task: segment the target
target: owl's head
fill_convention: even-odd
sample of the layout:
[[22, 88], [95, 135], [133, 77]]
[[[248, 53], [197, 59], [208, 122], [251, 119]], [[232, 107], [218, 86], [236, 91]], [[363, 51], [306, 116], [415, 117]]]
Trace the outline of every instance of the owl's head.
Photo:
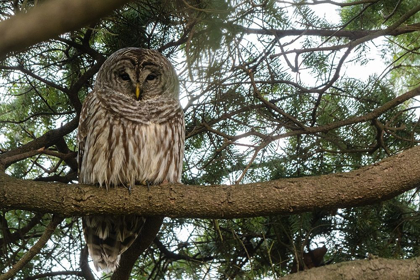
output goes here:
[[179, 91], [179, 83], [177, 75], [171, 63], [160, 53], [154, 50], [138, 48], [124, 48], [113, 53], [104, 63], [99, 70], [95, 84], [95, 89], [106, 91], [111, 90], [123, 94], [135, 100], [147, 100], [162, 97], [178, 99]]

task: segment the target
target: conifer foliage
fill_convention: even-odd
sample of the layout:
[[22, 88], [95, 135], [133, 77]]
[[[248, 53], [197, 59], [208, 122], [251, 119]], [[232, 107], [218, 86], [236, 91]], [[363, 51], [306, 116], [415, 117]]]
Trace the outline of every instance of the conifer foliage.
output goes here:
[[[335, 185], [327, 185], [329, 192], [312, 188], [295, 189], [297, 195], [285, 203], [290, 206], [295, 199], [303, 207], [296, 213], [291, 205], [289, 213], [265, 212], [265, 215], [240, 212], [194, 215], [187, 212], [164, 219], [164, 224], [152, 245], [146, 249], [140, 244], [122, 257], [121, 266], [110, 279], [290, 279], [303, 270], [323, 268], [326, 275], [334, 272], [327, 269], [337, 263], [366, 260], [350, 269], [364, 271], [370, 260], [387, 266], [382, 272], [389, 275], [401, 271], [414, 278], [419, 276], [417, 270], [402, 269], [403, 261], [417, 263], [420, 253], [419, 195], [416, 188], [420, 183], [419, 160], [396, 166], [391, 164], [398, 154], [413, 155], [420, 140], [419, 92], [420, 6], [416, 0], [304, 1], [293, 0], [229, 1], [228, 0], [138, 0], [123, 5], [99, 0], [84, 1], [86, 9], [111, 3], [107, 14], [92, 13], [91, 21], [85, 12], [67, 15], [76, 24], [55, 26], [35, 25], [49, 12], [44, 5], [62, 4], [62, 0], [49, 1], [0, 0], [0, 37], [8, 38], [7, 42], [0, 41], [0, 279], [94, 279], [102, 276], [90, 268], [79, 219], [68, 211], [34, 211], [38, 192], [24, 197], [20, 204], [6, 205], [13, 192], [5, 191], [10, 182], [25, 189], [35, 180], [37, 188], [77, 186], [76, 135], [82, 102], [91, 90], [95, 76], [107, 56], [122, 47], [134, 46], [159, 50], [173, 63], [180, 78], [181, 100], [186, 119], [186, 147], [182, 182], [187, 186], [227, 185], [213, 188], [217, 193], [256, 183], [255, 193], [247, 187], [240, 197], [228, 197], [233, 204], [235, 199], [261, 198], [256, 208], [264, 207], [264, 190], [279, 181], [279, 193], [283, 192], [282, 180], [302, 186], [308, 177], [318, 181], [321, 187], [326, 176], [337, 176], [337, 190], [346, 174], [364, 174], [382, 162], [391, 162], [390, 168], [400, 169], [412, 174], [409, 184], [399, 176], [388, 177], [386, 168], [373, 179], [354, 180], [345, 187], [354, 190], [360, 182], [367, 183], [366, 192], [392, 183], [392, 186], [407, 185], [412, 187], [384, 196], [380, 191], [371, 199], [358, 203], [366, 194], [357, 192], [350, 202], [340, 205], [341, 193], [334, 192]], [[35, 26], [38, 32], [26, 41], [19, 37], [23, 29]], [[335, 200], [334, 207], [311, 206], [312, 200]], [[110, 212], [101, 204], [83, 214]], [[50, 15], [52, 21], [66, 13], [63, 8]], [[54, 202], [61, 192], [42, 194]], [[83, 192], [69, 194], [73, 200], [82, 200]], [[217, 212], [217, 203], [208, 207]], [[22, 24], [10, 25], [10, 19]], [[162, 201], [170, 201], [170, 193]], [[386, 262], [400, 259], [401, 263]], [[40, 14], [41, 19], [29, 15]]]

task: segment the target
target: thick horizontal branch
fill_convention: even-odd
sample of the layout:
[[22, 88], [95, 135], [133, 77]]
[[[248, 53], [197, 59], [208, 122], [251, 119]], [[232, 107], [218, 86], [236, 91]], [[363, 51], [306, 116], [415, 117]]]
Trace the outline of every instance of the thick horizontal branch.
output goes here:
[[223, 185], [201, 186], [174, 184], [147, 187], [143, 186], [135, 186], [131, 192], [122, 187], [113, 188], [108, 191], [94, 186], [82, 185], [71, 185], [19, 180], [0, 173], [0, 209], [19, 209], [60, 214], [66, 216], [79, 216], [93, 214], [130, 214], [134, 213], [145, 216], [160, 216], [202, 218], [233, 218], [280, 214], [289, 214], [322, 209], [330, 209], [366, 205], [389, 199], [420, 185], [420, 147], [415, 147], [373, 165], [351, 172], [309, 177], [277, 180], [273, 181], [240, 185]]
[[376, 258], [370, 259], [344, 262], [331, 265], [324, 266], [293, 274], [280, 278], [283, 280], [303, 280], [316, 279], [333, 280], [370, 279], [393, 280], [403, 280], [420, 279], [420, 258], [407, 259], [403, 260]]
[[1, 40], [0, 49], [0, 60], [4, 58], [7, 53], [13, 51], [18, 51], [37, 43], [59, 35], [65, 32], [77, 29], [85, 26], [90, 23], [95, 21], [111, 12], [129, 0], [74, 0], [70, 1], [60, 0], [51, 1], [51, 0], [38, 5], [26, 14], [19, 14], [11, 18], [0, 23], [0, 36]]

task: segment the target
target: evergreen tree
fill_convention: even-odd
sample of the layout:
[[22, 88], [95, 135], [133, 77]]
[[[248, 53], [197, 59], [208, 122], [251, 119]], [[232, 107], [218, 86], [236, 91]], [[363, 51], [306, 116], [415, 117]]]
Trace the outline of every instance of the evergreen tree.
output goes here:
[[[108, 15], [78, 29], [72, 27], [45, 41], [43, 36], [33, 45], [18, 45], [6, 54], [0, 45], [0, 156], [0, 273], [0, 279], [94, 279], [98, 277], [117, 279], [218, 279], [275, 279], [316, 267], [325, 266], [324, 275], [334, 275], [328, 266], [349, 261], [372, 259], [374, 255], [385, 265], [386, 259], [418, 262], [420, 238], [419, 199], [416, 187], [420, 182], [417, 145], [419, 141], [418, 84], [420, 7], [416, 1], [369, 0], [365, 1], [227, 1], [223, 0], [149, 1], [140, 0], [123, 5]], [[150, 210], [149, 214], [170, 216], [151, 246], [133, 257], [132, 274], [123, 276], [125, 267], [110, 277], [90, 270], [78, 216], [112, 210], [88, 208], [88, 196], [106, 197], [106, 190], [85, 186], [78, 190], [76, 133], [82, 101], [92, 89], [95, 75], [107, 56], [118, 49], [129, 46], [157, 49], [172, 61], [180, 78], [181, 98], [186, 120], [186, 146], [182, 186], [173, 186], [175, 197], [162, 197], [165, 203], [197, 190], [205, 193], [195, 201], [181, 201], [170, 214]], [[42, 9], [44, 1], [0, 1], [0, 34], [6, 34], [7, 21]], [[418, 272], [402, 268], [402, 262], [392, 266], [392, 272], [419, 277]], [[282, 205], [269, 205], [272, 192], [285, 197]], [[204, 212], [187, 212], [195, 206], [202, 207]], [[159, 193], [152, 188], [146, 194], [152, 198]], [[147, 192], [139, 186], [131, 196]], [[20, 17], [29, 28], [31, 18]], [[110, 192], [130, 196], [118, 189]], [[19, 30], [9, 30], [13, 34], [19, 37]], [[104, 203], [117, 203], [109, 197]], [[53, 208], [61, 204], [68, 209]], [[42, 206], [43, 199], [52, 201]], [[378, 274], [375, 279], [386, 279]]]

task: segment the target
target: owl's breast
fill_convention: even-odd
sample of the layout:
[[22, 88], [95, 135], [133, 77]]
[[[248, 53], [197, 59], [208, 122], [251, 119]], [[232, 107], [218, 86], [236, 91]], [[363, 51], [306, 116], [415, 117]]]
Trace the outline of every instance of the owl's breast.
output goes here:
[[182, 114], [177, 114], [163, 122], [159, 120], [155, 121], [151, 119], [146, 122], [138, 122], [132, 121], [125, 117], [121, 117], [117, 114], [104, 113], [98, 112], [102, 110], [106, 111], [106, 108], [101, 108], [92, 117], [87, 125], [86, 139], [84, 145], [84, 151], [80, 173], [80, 183], [97, 183], [102, 186], [131, 185], [136, 183], [149, 184], [157, 184], [163, 182], [180, 182], [184, 149], [184, 122]]

